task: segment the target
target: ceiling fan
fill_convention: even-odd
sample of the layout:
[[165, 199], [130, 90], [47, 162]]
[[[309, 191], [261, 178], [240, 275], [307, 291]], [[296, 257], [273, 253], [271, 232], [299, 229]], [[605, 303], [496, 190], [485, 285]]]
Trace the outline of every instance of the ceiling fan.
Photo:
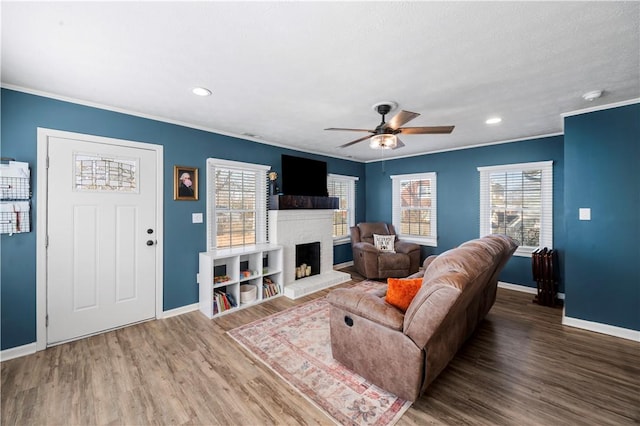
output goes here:
[[453, 131], [454, 126], [405, 127], [400, 127], [420, 115], [419, 113], [402, 110], [392, 118], [389, 122], [385, 122], [385, 116], [397, 107], [397, 103], [388, 101], [378, 103], [373, 105], [373, 109], [382, 115], [382, 122], [373, 130], [365, 129], [343, 128], [328, 128], [324, 130], [343, 131], [352, 131], [367, 132], [371, 134], [339, 146], [339, 148], [345, 148], [360, 142], [370, 139], [370, 147], [376, 149], [397, 149], [406, 145], [398, 139], [397, 134], [448, 134]]

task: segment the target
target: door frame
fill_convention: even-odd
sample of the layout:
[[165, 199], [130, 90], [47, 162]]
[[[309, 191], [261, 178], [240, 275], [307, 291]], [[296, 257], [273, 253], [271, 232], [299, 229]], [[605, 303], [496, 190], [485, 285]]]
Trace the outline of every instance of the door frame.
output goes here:
[[47, 349], [47, 329], [46, 325], [47, 307], [47, 252], [46, 241], [47, 237], [48, 199], [48, 148], [49, 138], [63, 138], [156, 151], [156, 157], [156, 226], [156, 258], [155, 315], [156, 320], [162, 318], [163, 308], [163, 222], [163, 181], [164, 170], [163, 159], [163, 146], [161, 145], [91, 135], [38, 127], [37, 131], [36, 194], [37, 198], [36, 205], [36, 351]]

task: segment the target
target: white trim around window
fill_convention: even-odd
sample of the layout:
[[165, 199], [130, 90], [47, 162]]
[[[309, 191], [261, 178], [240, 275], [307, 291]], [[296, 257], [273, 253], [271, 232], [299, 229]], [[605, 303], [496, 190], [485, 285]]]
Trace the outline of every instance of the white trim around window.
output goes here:
[[346, 211], [346, 222], [336, 223], [337, 219], [334, 215], [334, 228], [342, 226], [342, 232], [338, 235], [333, 234], [333, 239], [334, 245], [344, 244], [350, 242], [350, 227], [355, 226], [356, 187], [356, 183], [360, 177], [334, 174], [328, 174], [328, 185], [329, 197], [339, 197], [339, 209], [336, 210], [337, 213]]
[[[553, 246], [553, 161], [536, 162], [489, 166], [476, 168], [480, 173], [480, 237], [493, 233], [505, 233], [513, 237], [519, 245], [514, 255], [526, 257], [531, 257], [531, 253], [539, 248], [546, 247], [550, 250]], [[540, 176], [539, 182], [532, 180], [526, 182], [526, 175], [535, 176]], [[509, 212], [512, 212], [513, 220], [507, 218]], [[499, 190], [492, 190], [492, 182]], [[504, 217], [501, 220], [495, 216], [500, 214]]]
[[427, 246], [437, 247], [437, 181], [435, 172], [419, 173], [389, 176], [392, 180], [392, 222], [399, 238], [405, 241], [413, 242]]

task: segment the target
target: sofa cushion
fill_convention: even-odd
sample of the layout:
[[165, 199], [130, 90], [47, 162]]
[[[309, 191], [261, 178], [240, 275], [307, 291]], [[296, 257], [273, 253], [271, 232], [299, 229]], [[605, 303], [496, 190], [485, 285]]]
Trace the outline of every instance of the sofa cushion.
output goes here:
[[462, 290], [468, 284], [472, 282], [479, 276], [486, 272], [487, 269], [491, 267], [496, 260], [497, 256], [492, 254], [481, 246], [475, 245], [468, 245], [449, 250], [437, 256], [431, 263], [426, 270], [424, 276], [425, 283], [429, 279], [451, 272], [458, 272], [466, 276], [466, 280], [455, 281], [455, 285]]
[[386, 252], [395, 253], [394, 245], [395, 235], [384, 235], [374, 234], [374, 245], [379, 251]]
[[388, 284], [385, 301], [390, 304], [405, 312], [413, 299], [420, 289], [422, 282], [422, 278], [407, 279], [393, 278], [388, 278], [387, 282]]

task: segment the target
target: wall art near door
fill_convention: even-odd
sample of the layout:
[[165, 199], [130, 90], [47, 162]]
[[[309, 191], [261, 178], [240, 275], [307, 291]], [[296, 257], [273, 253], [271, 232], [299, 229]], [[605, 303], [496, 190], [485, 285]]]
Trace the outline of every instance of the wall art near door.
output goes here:
[[183, 200], [194, 201], [198, 200], [198, 169], [196, 168], [181, 166], [174, 166], [174, 200]]

